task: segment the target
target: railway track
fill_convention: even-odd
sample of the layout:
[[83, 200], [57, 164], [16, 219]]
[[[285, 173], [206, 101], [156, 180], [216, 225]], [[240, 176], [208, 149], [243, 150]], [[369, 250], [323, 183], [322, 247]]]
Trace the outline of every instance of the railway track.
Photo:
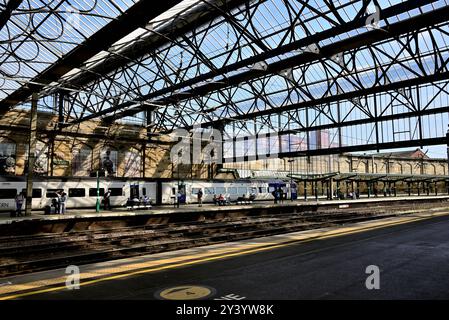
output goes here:
[[412, 208], [405, 204], [392, 207], [382, 206], [352, 209], [348, 208], [337, 209], [324, 209], [317, 212], [305, 212], [290, 214], [273, 214], [223, 219], [219, 221], [196, 221], [179, 223], [159, 224], [134, 227], [124, 227], [92, 231], [88, 230], [58, 234], [48, 234], [29, 236], [16, 236], [0, 237], [0, 277], [63, 267], [72, 264], [83, 264], [158, 252], [182, 249], [216, 243], [246, 239], [285, 233], [341, 225], [368, 220], [379, 219], [413, 213], [425, 212], [429, 210], [447, 210], [443, 204], [427, 204], [423, 203]]

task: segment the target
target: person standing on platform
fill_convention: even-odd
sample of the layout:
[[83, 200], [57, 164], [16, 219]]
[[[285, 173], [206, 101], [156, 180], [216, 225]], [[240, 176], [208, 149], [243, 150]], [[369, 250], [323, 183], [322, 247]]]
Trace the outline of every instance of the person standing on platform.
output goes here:
[[23, 203], [25, 199], [23, 192], [18, 193], [15, 198], [16, 206], [16, 215], [18, 216], [22, 216], [22, 209]]
[[198, 206], [201, 207], [202, 207], [202, 201], [203, 193], [201, 188], [200, 188], [197, 194], [198, 202]]
[[104, 206], [104, 210], [111, 210], [110, 199], [111, 194], [110, 190], [108, 190], [104, 193], [103, 200]]
[[63, 215], [65, 214], [66, 210], [66, 206], [67, 194], [63, 191], [60, 192], [59, 203], [59, 213]]
[[180, 207], [181, 193], [178, 189], [176, 196], [176, 205], [178, 209]]
[[278, 192], [276, 188], [272, 193], [272, 194], [274, 198], [274, 204], [277, 204], [278, 202]]
[[143, 203], [146, 208], [148, 205], [150, 205], [150, 200], [148, 196], [146, 194], [143, 198]]
[[56, 205], [55, 212], [58, 214], [60, 214], [61, 200], [61, 192], [59, 189], [58, 192], [57, 190], [55, 194], [56, 196], [56, 200], [55, 198]]

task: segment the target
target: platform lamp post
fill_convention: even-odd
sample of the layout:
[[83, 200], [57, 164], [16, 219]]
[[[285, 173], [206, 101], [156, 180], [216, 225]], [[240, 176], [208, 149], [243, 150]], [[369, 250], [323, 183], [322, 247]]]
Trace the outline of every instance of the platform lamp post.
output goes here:
[[97, 187], [97, 192], [96, 190], [97, 195], [96, 204], [96, 213], [99, 213], [100, 211], [100, 196], [99, 179], [99, 172], [97, 169], [96, 173]]
[[290, 196], [292, 202], [293, 200], [293, 187], [292, 189], [293, 183], [293, 165], [294, 159], [289, 159], [288, 161], [290, 165]]
[[[447, 154], [448, 170], [448, 176], [449, 174], [449, 126], [448, 124], [448, 129], [446, 133], [446, 138], [447, 150]], [[447, 193], [449, 194], [449, 184], [448, 180], [445, 180], [446, 184]]]
[[448, 169], [448, 175], [449, 173], [449, 126], [448, 124], [448, 129], [446, 133], [446, 137], [447, 149], [447, 153]]
[[183, 154], [183, 150], [181, 149], [178, 153], [177, 173], [177, 185], [176, 202], [177, 208], [181, 207], [180, 206], [180, 194], [181, 196], [180, 189], [181, 185], [180, 180], [180, 167], [181, 161], [178, 159], [182, 159]]
[[30, 115], [29, 140], [28, 170], [26, 180], [26, 187], [25, 210], [25, 215], [30, 217], [32, 209], [32, 199], [33, 181], [33, 177], [36, 154], [35, 156], [37, 140], [37, 112], [38, 94], [33, 92], [32, 97]]

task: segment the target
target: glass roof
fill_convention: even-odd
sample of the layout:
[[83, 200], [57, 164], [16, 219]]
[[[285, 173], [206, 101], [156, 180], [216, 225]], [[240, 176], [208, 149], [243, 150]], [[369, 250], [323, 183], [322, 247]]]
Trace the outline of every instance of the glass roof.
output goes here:
[[[321, 0], [301, 1], [267, 0], [254, 1], [186, 0], [160, 15], [85, 61], [82, 67], [71, 69], [57, 81], [45, 86], [40, 103], [42, 109], [54, 110], [55, 102], [52, 94], [68, 89], [72, 107], [65, 111], [67, 119], [79, 119], [99, 112], [103, 118], [116, 114], [118, 119], [143, 124], [145, 117], [140, 106], [133, 112], [120, 114], [143, 101], [159, 105], [154, 112], [159, 129], [166, 130], [266, 111], [276, 110], [345, 93], [427, 76], [440, 71], [449, 58], [449, 33], [447, 21], [421, 28], [413, 33], [405, 32], [397, 37], [387, 36], [370, 40], [371, 34], [449, 5], [449, 0], [424, 1], [413, 7], [402, 6], [407, 1], [391, 0], [376, 1], [350, 0], [328, 1]], [[7, 97], [82, 43], [100, 29], [125, 13], [138, 0], [48, 1], [22, 1], [2, 29], [0, 35], [0, 100]], [[339, 53], [337, 46], [342, 43], [351, 43], [352, 39], [361, 39], [366, 42]], [[261, 128], [270, 126], [262, 119], [255, 117]], [[387, 14], [391, 8], [400, 8], [383, 18], [379, 18], [379, 13]], [[292, 61], [285, 69], [279, 69], [285, 61]], [[6, 0], [0, 0], [0, 10], [6, 7]], [[338, 53], [330, 56], [321, 53], [333, 50]], [[211, 17], [196, 25], [195, 23], [207, 15]], [[364, 23], [351, 25], [359, 20]]]

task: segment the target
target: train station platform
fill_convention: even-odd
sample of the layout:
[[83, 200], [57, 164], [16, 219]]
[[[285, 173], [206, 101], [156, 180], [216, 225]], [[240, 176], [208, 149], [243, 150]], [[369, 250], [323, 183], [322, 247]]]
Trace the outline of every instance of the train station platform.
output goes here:
[[113, 210], [96, 213], [93, 209], [82, 209], [70, 210], [64, 215], [45, 215], [38, 211], [33, 212], [31, 216], [16, 217], [0, 216], [0, 233], [4, 235], [9, 234], [33, 234], [43, 232], [57, 233], [70, 231], [89, 230], [96, 228], [122, 227], [140, 225], [164, 223], [211, 220], [268, 214], [279, 214], [315, 211], [319, 209], [333, 210], [371, 206], [385, 206], [391, 204], [406, 204], [411, 207], [423, 203], [436, 203], [449, 201], [449, 196], [423, 196], [385, 197], [354, 199], [336, 200], [307, 201], [301, 200], [292, 201], [286, 200], [282, 203], [275, 204], [271, 202], [256, 202], [251, 204], [219, 206], [211, 204], [204, 204], [201, 208], [196, 204], [181, 205], [178, 209], [171, 206], [154, 207], [148, 210], [139, 210], [131, 211], [120, 208], [114, 208]]
[[[449, 214], [428, 212], [404, 217], [393, 217], [375, 221], [365, 221], [342, 227], [331, 227], [206, 246], [90, 264], [80, 266], [82, 290], [68, 290], [66, 286], [65, 268], [2, 278], [0, 289], [0, 300], [19, 299], [65, 299], [69, 300], [84, 299], [159, 299], [174, 300], [177, 296], [161, 295], [162, 290], [181, 286], [193, 289], [197, 286], [213, 288], [213, 294], [207, 297], [190, 295], [182, 299], [244, 300], [249, 299], [448, 299], [447, 260], [447, 249], [449, 245], [446, 231], [449, 225]], [[381, 268], [381, 290], [368, 290], [366, 286], [366, 267], [372, 264]]]

